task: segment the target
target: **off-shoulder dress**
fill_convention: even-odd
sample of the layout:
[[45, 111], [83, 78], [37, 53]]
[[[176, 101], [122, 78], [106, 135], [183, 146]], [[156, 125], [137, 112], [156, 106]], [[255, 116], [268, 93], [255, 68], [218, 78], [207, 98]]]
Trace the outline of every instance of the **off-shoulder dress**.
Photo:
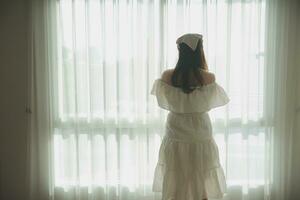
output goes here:
[[162, 192], [162, 200], [200, 200], [206, 198], [222, 198], [226, 190], [226, 181], [223, 169], [220, 164], [218, 148], [213, 138], [211, 121], [209, 116], [208, 111], [216, 107], [222, 106], [228, 103], [229, 99], [225, 91], [216, 81], [207, 85], [197, 87], [190, 93], [184, 93], [181, 89], [168, 84], [161, 79], [156, 79], [151, 90], [151, 94], [156, 96], [157, 102], [160, 107], [169, 111], [167, 117], [164, 136], [159, 151], [158, 161], [155, 168], [154, 177], [152, 188], [153, 192]]

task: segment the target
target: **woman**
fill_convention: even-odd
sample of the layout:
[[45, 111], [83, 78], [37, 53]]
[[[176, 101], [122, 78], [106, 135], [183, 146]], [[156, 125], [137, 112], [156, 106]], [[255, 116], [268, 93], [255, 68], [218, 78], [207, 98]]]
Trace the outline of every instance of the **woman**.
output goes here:
[[224, 90], [215, 80], [214, 74], [208, 71], [203, 49], [202, 35], [198, 34], [186, 34], [177, 39], [177, 44], [179, 52], [179, 58], [175, 69], [168, 70], [164, 71], [161, 78], [157, 79], [154, 83], [151, 93], [156, 96], [158, 103], [160, 107], [169, 111], [166, 124], [166, 132], [162, 141], [159, 152], [159, 159], [155, 171], [153, 185], [153, 192], [162, 192], [162, 200], [198, 200], [210, 198], [222, 198], [226, 189], [226, 182], [223, 170], [220, 164], [218, 149], [212, 135], [212, 127], [208, 112], [212, 108], [224, 105], [228, 103], [229, 99]]

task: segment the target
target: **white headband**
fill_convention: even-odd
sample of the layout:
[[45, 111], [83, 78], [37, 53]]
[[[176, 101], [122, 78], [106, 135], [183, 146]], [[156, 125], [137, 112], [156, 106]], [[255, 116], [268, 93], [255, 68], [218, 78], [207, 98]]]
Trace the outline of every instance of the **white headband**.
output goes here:
[[182, 43], [184, 43], [190, 47], [194, 52], [197, 46], [198, 41], [203, 39], [201, 38], [204, 37], [200, 34], [195, 33], [191, 34], [193, 33], [188, 33], [183, 35], [177, 39], [176, 44], [178, 45]]

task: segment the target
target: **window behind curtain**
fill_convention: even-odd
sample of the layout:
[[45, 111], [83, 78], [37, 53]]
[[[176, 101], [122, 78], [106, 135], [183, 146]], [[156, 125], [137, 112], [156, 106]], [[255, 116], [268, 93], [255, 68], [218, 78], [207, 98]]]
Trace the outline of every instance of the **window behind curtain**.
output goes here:
[[225, 170], [230, 194], [238, 191], [245, 196], [264, 195], [262, 191], [270, 179], [270, 172], [266, 171], [270, 154], [268, 127], [264, 127], [264, 50], [265, 2], [260, 0], [246, 1], [205, 1], [193, 0], [189, 1], [127, 0], [112, 1], [106, 0], [61, 0], [56, 2], [59, 12], [57, 16], [57, 54], [58, 64], [55, 68], [54, 92], [55, 96], [54, 116], [54, 160], [55, 184], [56, 188], [88, 187], [90, 192], [100, 187], [104, 195], [116, 195], [136, 193], [145, 195], [150, 193], [154, 168], [157, 161], [159, 145], [164, 132], [165, 111], [158, 108], [154, 97], [149, 95], [153, 81], [158, 78], [163, 69], [175, 67], [177, 56], [176, 38], [187, 32], [195, 32], [203, 34], [205, 52], [210, 70], [216, 74], [216, 79], [226, 90], [231, 100], [229, 105], [210, 112], [213, 124], [215, 137], [219, 147], [222, 164]]

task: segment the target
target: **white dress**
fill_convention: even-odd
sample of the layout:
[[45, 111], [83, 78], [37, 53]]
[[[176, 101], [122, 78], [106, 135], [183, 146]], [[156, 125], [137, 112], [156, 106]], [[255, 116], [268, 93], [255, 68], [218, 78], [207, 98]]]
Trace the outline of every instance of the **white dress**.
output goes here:
[[159, 158], [155, 170], [152, 188], [153, 192], [162, 192], [162, 200], [201, 200], [205, 198], [222, 198], [226, 188], [226, 181], [223, 170], [220, 164], [218, 149], [212, 135], [212, 128], [210, 118], [207, 112], [211, 109], [228, 103], [229, 99], [224, 90], [216, 81], [207, 85], [198, 87], [189, 94], [184, 93], [181, 89], [170, 85], [160, 79], [156, 79], [150, 93], [155, 96], [160, 107], [169, 111], [165, 127], [166, 131], [159, 150]]

